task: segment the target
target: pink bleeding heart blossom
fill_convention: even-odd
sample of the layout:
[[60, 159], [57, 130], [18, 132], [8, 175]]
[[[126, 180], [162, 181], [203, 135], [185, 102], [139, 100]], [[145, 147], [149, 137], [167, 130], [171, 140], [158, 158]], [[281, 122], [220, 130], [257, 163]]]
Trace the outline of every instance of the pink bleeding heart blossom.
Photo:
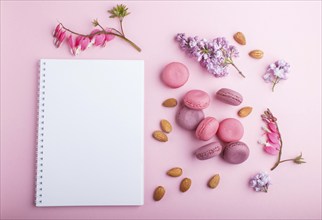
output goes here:
[[[105, 38], [106, 42], [113, 40], [115, 37], [115, 35], [111, 34], [105, 34]], [[106, 32], [111, 33], [112, 33], [112, 31], [109, 27], [108, 29], [107, 27]]]
[[303, 156], [302, 158], [302, 153], [296, 157], [295, 158], [287, 159], [282, 160], [282, 152], [283, 144], [281, 134], [278, 127], [277, 122], [277, 118], [273, 116], [272, 112], [268, 109], [261, 115], [262, 120], [266, 123], [266, 126], [262, 127], [265, 132], [262, 136], [262, 138], [257, 142], [263, 145], [263, 150], [267, 153], [271, 155], [278, 155], [277, 160], [277, 161], [271, 169], [272, 170], [273, 170], [280, 164], [288, 161], [292, 161], [297, 164], [300, 164], [305, 163]]
[[54, 44], [57, 48], [60, 47], [60, 46], [63, 42], [65, 38], [66, 34], [66, 31], [64, 30], [62, 30], [62, 28], [60, 24], [59, 23], [56, 27], [54, 33], [53, 31], [54, 40]]
[[71, 54], [74, 55], [75, 55], [76, 51], [75, 45], [73, 40], [73, 36], [71, 35], [69, 35], [68, 39], [67, 39]]
[[277, 121], [277, 119], [271, 115], [266, 111], [264, 111], [268, 114], [264, 114], [262, 115], [262, 119], [266, 124], [266, 126], [262, 128], [265, 131], [263, 135], [264, 139], [259, 140], [259, 143], [263, 145], [264, 149], [265, 152], [271, 155], [277, 155], [279, 152], [281, 145], [280, 133], [279, 132], [276, 121]]
[[101, 33], [103, 34], [95, 34], [101, 31], [98, 29], [94, 29], [90, 34], [90, 35], [94, 35], [90, 37], [91, 41], [91, 45], [92, 44], [95, 46], [105, 46], [105, 38], [106, 40], [105, 34]]
[[66, 32], [70, 34], [67, 38], [66, 41], [72, 55], [77, 55], [81, 52], [92, 46], [98, 46], [105, 47], [106, 43], [112, 40], [117, 37], [123, 40], [139, 52], [141, 52], [141, 48], [128, 38], [125, 36], [123, 26], [124, 18], [129, 14], [128, 9], [124, 4], [120, 4], [108, 11], [110, 18], [116, 18], [119, 20], [121, 29], [119, 30], [112, 28], [108, 27], [104, 27], [99, 23], [98, 19], [93, 19], [92, 23], [94, 27], [98, 27], [101, 29], [96, 29], [92, 30], [90, 34], [84, 33], [78, 33], [66, 27], [61, 23], [56, 26], [52, 34], [54, 39], [54, 45], [58, 48], [64, 41], [66, 37]]

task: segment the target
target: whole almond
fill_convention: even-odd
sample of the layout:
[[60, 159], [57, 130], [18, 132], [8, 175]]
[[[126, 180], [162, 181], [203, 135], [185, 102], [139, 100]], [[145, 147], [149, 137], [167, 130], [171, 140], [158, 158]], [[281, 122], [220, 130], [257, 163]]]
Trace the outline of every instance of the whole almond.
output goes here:
[[172, 126], [169, 121], [168, 121], [164, 119], [160, 121], [160, 125], [162, 130], [163, 131], [167, 133], [170, 133], [172, 130]]
[[247, 117], [252, 111], [252, 107], [246, 106], [248, 107], [245, 107], [241, 108], [238, 112], [238, 116], [241, 117]]
[[249, 51], [249, 56], [255, 59], [260, 59], [264, 56], [264, 52], [260, 50], [254, 50], [250, 52]]
[[154, 190], [153, 199], [156, 201], [160, 201], [163, 197], [165, 194], [165, 190], [163, 186], [159, 186]]
[[214, 175], [212, 178], [209, 179], [208, 183], [208, 187], [213, 189], [217, 187], [220, 181], [220, 177], [219, 174]]
[[170, 98], [166, 100], [161, 104], [165, 107], [175, 107], [177, 104], [177, 100], [174, 98]]
[[161, 131], [154, 131], [153, 133], [153, 137], [157, 140], [161, 142], [167, 142], [168, 140], [168, 138], [166, 134]]
[[233, 37], [237, 43], [241, 44], [242, 45], [246, 45], [246, 39], [243, 33], [239, 32], [235, 33]]
[[188, 191], [191, 186], [191, 179], [187, 178], [185, 178], [181, 181], [180, 186], [180, 190], [181, 192], [185, 192]]
[[182, 175], [182, 169], [178, 167], [174, 167], [176, 168], [173, 168], [167, 171], [167, 175], [173, 177], [178, 177]]

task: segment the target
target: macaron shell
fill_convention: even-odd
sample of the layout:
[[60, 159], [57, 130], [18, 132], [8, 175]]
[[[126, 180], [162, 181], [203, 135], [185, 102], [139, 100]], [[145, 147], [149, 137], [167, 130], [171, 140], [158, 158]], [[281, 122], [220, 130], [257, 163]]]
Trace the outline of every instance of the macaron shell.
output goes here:
[[224, 160], [230, 163], [234, 164], [238, 164], [242, 163], [248, 159], [249, 155], [250, 152], [248, 147], [245, 143], [241, 142], [231, 142], [225, 146], [223, 153], [223, 156]]
[[218, 142], [213, 142], [198, 148], [195, 152], [195, 156], [196, 154], [197, 159], [202, 160], [206, 160], [218, 155], [222, 152], [222, 145]]
[[210, 96], [205, 92], [201, 90], [189, 90], [191, 91], [187, 92], [183, 98], [183, 103], [189, 108], [193, 109], [200, 110], [204, 109], [208, 107], [210, 103]]
[[189, 77], [189, 71], [187, 67], [183, 64], [178, 62], [172, 62], [165, 66], [161, 74], [161, 79], [164, 83], [166, 85], [172, 88], [178, 88], [182, 86], [188, 81]]
[[238, 141], [242, 138], [244, 133], [244, 129], [243, 126], [239, 120], [232, 118], [229, 118], [225, 119], [219, 123], [219, 127], [217, 133], [217, 135], [222, 141], [227, 142], [233, 142]]
[[176, 116], [176, 120], [179, 126], [180, 126], [185, 129], [189, 130], [193, 130], [197, 128], [198, 124], [205, 118], [204, 114], [202, 110], [196, 110], [190, 109], [184, 106], [182, 106], [178, 111]]
[[218, 90], [216, 94], [216, 98], [221, 101], [227, 104], [228, 104], [232, 105], [237, 106], [241, 104], [243, 100], [243, 98], [241, 94], [233, 90], [227, 88], [223, 88], [219, 90]]
[[214, 137], [218, 129], [219, 125], [219, 123], [215, 118], [211, 117], [207, 117], [201, 121], [198, 126], [196, 130], [195, 134], [198, 139], [206, 141]]

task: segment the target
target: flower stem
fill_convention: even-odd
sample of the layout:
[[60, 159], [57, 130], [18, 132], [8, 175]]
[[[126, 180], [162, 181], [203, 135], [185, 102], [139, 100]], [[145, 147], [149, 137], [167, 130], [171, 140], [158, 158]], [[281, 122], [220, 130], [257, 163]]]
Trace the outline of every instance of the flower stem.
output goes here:
[[271, 169], [272, 172], [281, 162], [281, 158], [282, 152], [283, 143], [280, 131], [279, 130], [277, 123], [275, 123], [277, 131], [280, 137], [280, 147], [278, 156], [278, 160], [277, 161]]
[[247, 78], [245, 76], [238, 68], [233, 62], [230, 62], [230, 63], [238, 72], [242, 77]]
[[122, 21], [124, 20], [120, 19], [120, 23], [121, 31], [122, 34], [125, 38], [125, 36], [122, 23], [124, 22]]
[[[88, 34], [88, 35], [78, 33], [71, 30], [67, 28], [61, 23], [60, 23], [63, 29], [73, 34], [85, 37], [90, 37], [94, 36], [98, 34], [110, 34], [120, 38], [124, 40], [128, 43], [139, 52], [141, 52], [141, 48], [138, 46], [133, 42], [129, 39], [127, 38], [122, 34], [121, 34], [110, 32], [105, 31], [104, 29], [101, 31], [96, 32], [92, 34]], [[114, 30], [113, 28], [112, 30]]]
[[274, 91], [274, 89], [276, 85], [279, 81], [279, 77], [276, 77], [276, 78], [273, 84], [272, 91], [273, 93]]

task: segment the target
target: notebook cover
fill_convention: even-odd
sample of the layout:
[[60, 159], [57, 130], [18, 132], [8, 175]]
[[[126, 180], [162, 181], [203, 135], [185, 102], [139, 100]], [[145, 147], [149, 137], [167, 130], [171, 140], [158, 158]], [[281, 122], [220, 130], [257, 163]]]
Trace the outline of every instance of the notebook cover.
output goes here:
[[37, 164], [36, 189], [36, 206], [93, 206], [116, 205], [143, 205], [144, 191], [144, 96], [144, 62], [140, 60], [67, 60], [41, 59], [40, 63], [39, 94]]

